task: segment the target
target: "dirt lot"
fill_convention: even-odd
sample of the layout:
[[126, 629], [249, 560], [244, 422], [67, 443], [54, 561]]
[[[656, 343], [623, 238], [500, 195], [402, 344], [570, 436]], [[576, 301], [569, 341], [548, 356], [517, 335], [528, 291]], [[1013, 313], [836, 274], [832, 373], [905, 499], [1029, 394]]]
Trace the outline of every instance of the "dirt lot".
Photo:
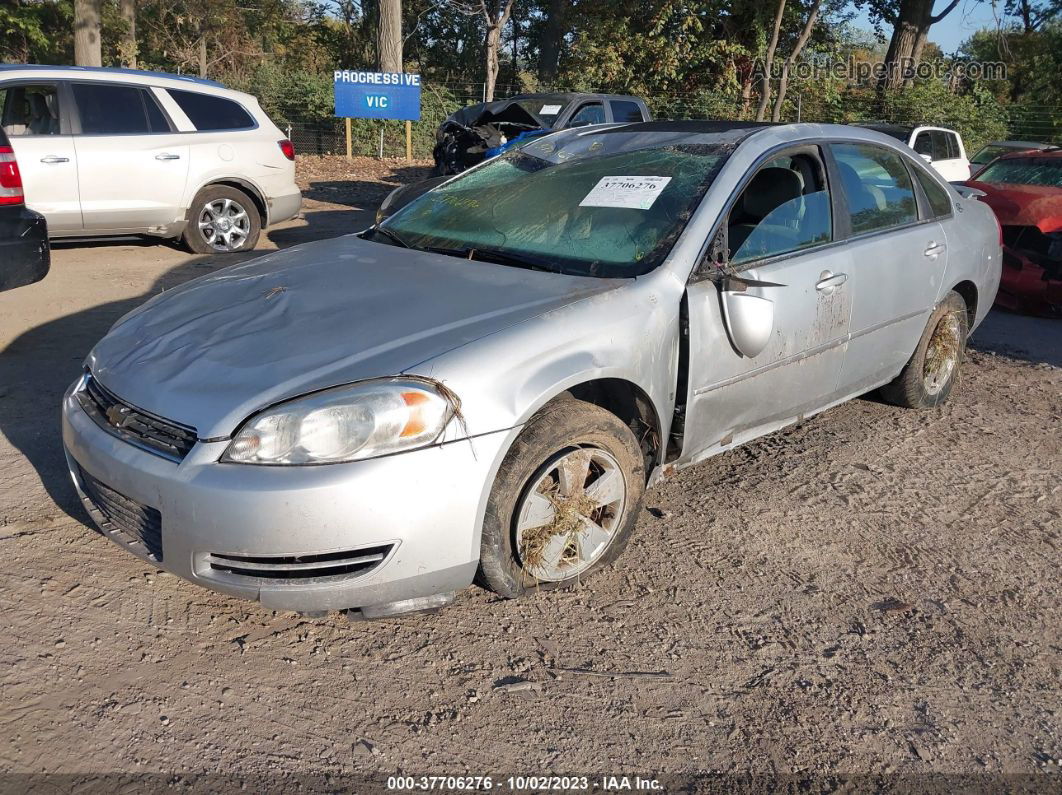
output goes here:
[[[207, 592], [147, 566], [90, 531], [65, 474], [57, 418], [60, 395], [90, 348], [116, 318], [157, 291], [232, 262], [188, 255], [167, 244], [128, 241], [61, 244], [46, 282], [0, 296], [0, 632], [0, 771], [11, 773], [224, 773], [244, 780], [298, 783], [297, 774], [406, 773], [671, 773], [692, 771], [797, 776], [968, 774], [993, 787], [1007, 782], [1045, 791], [1062, 785], [1062, 589], [1059, 572], [1062, 519], [1062, 324], [995, 313], [977, 336], [958, 395], [943, 409], [920, 414], [861, 399], [680, 474], [651, 491], [634, 540], [619, 563], [576, 590], [506, 603], [473, 588], [439, 614], [351, 626], [341, 616], [309, 620]], [[363, 228], [390, 184], [423, 173], [404, 164], [330, 161], [301, 165], [308, 200], [304, 219], [270, 231], [261, 248], [281, 247]]]

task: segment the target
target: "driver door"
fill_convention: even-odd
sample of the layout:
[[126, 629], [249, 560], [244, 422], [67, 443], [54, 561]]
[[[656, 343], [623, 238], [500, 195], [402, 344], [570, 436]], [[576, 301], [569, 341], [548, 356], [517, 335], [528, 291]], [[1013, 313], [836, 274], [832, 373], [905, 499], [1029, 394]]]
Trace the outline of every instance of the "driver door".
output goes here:
[[[791, 160], [785, 153], [758, 169], [733, 205], [724, 224], [731, 253], [726, 269], [737, 278], [703, 278], [688, 285], [689, 350], [688, 387], [682, 461], [694, 461], [768, 432], [841, 399], [839, 383], [851, 313], [850, 261], [847, 246], [834, 242], [835, 205], [818, 147], [802, 147]], [[706, 268], [719, 272], [710, 261]]]

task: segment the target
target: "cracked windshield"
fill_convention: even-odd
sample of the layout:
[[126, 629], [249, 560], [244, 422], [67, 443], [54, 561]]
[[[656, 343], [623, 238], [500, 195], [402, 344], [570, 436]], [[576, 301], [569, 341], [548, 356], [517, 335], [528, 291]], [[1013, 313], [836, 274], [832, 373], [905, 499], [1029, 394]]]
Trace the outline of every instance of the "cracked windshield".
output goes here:
[[539, 158], [522, 151], [509, 153], [419, 198], [382, 224], [390, 241], [413, 248], [570, 274], [609, 277], [632, 277], [648, 272], [660, 264], [683, 229], [729, 151], [722, 146], [692, 145], [655, 147], [560, 162]]

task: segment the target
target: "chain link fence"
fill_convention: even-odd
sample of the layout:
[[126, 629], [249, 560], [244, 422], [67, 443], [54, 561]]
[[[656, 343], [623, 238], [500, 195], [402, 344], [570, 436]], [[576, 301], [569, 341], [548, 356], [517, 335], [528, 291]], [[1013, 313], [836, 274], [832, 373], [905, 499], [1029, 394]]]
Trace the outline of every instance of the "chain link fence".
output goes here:
[[[1062, 143], [1062, 106], [1040, 105], [1001, 106], [993, 102], [976, 102], [956, 95], [951, 103], [946, 95], [939, 101], [902, 92], [884, 101], [872, 93], [827, 95], [807, 85], [789, 91], [781, 113], [781, 121], [834, 123], [883, 122], [902, 124], [935, 124], [955, 128], [963, 135], [969, 154], [990, 140], [1009, 139]], [[431, 159], [436, 130], [445, 117], [459, 108], [484, 101], [485, 85], [476, 82], [424, 83], [421, 120], [412, 124], [412, 152], [415, 160]], [[655, 118], [749, 120], [755, 118], [757, 97], [736, 97], [705, 93], [689, 93], [645, 97]], [[310, 118], [295, 116], [275, 119], [301, 154], [340, 155], [347, 153], [344, 118]], [[352, 155], [377, 157], [405, 157], [406, 150], [404, 122], [352, 119]], [[521, 92], [517, 86], [496, 86], [495, 98], [504, 98]]]

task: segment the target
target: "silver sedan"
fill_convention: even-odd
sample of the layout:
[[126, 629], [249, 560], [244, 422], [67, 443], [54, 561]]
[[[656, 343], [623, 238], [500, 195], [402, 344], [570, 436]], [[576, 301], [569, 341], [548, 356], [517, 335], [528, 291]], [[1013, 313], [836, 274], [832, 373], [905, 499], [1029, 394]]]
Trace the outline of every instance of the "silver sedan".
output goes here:
[[564, 131], [536, 139], [413, 198], [367, 232], [269, 254], [168, 290], [122, 318], [95, 347], [63, 405], [63, 435], [73, 482], [101, 532], [134, 554], [195, 583], [279, 609], [376, 617], [441, 606], [474, 580], [504, 596], [571, 584], [618, 557], [635, 526], [646, 487], [665, 475], [874, 389], [899, 406], [938, 406], [957, 387], [966, 338], [992, 305], [1002, 265], [998, 226], [986, 205], [955, 193], [906, 146], [883, 135], [850, 127], [707, 122], [654, 122]]

